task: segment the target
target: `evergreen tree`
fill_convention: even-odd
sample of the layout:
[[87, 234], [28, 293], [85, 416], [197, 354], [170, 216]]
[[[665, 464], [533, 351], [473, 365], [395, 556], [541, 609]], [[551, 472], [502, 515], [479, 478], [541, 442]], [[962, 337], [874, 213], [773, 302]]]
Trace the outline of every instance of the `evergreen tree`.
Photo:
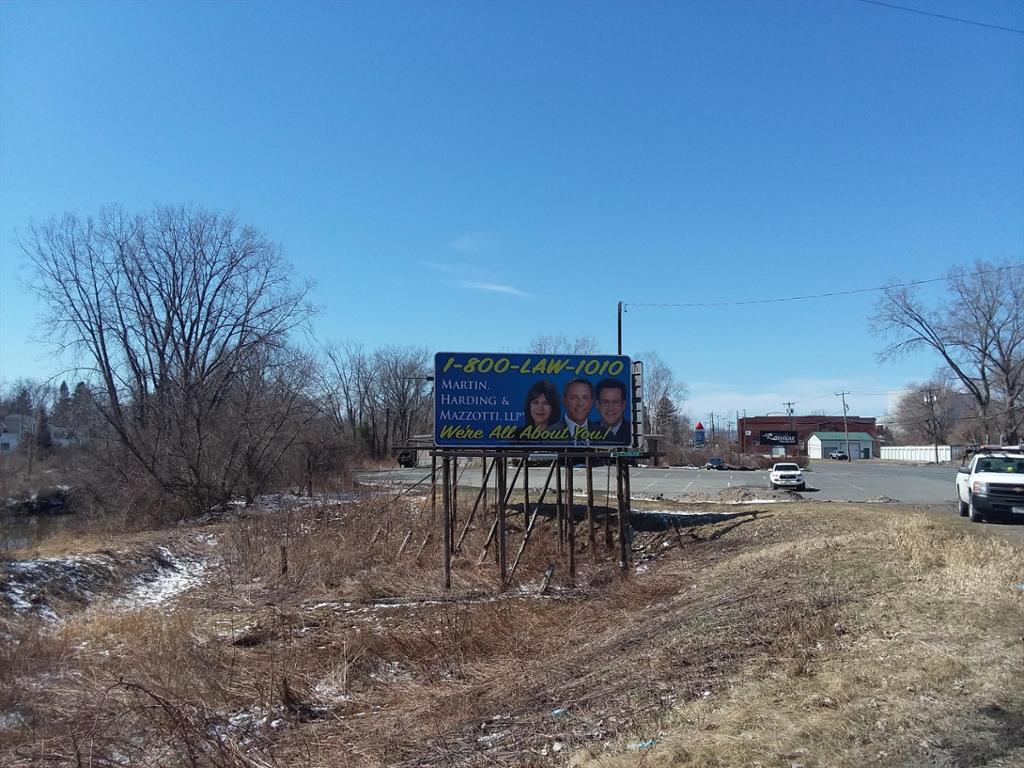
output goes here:
[[48, 453], [52, 449], [53, 445], [52, 435], [50, 429], [48, 415], [44, 405], [38, 409], [35, 429], [34, 440], [36, 449], [42, 454]]
[[69, 409], [69, 424], [65, 425], [70, 427], [80, 438], [88, 434], [90, 424], [94, 421], [95, 413], [91, 393], [87, 385], [80, 381], [76, 386], [70, 400]]
[[59, 388], [52, 416], [53, 423], [59, 426], [68, 426], [71, 415], [71, 398], [69, 389], [66, 381], [62, 381]]
[[32, 413], [34, 404], [31, 389], [27, 386], [20, 386], [10, 406], [10, 413], [20, 415], [28, 415]]

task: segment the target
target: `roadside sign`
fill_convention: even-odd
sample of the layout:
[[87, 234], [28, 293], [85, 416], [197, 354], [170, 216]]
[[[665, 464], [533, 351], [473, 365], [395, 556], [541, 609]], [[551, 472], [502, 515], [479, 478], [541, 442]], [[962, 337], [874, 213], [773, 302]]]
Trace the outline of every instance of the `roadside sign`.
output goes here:
[[614, 451], [610, 453], [613, 458], [628, 457], [639, 457], [645, 454], [640, 450], [624, 450], [622, 451]]

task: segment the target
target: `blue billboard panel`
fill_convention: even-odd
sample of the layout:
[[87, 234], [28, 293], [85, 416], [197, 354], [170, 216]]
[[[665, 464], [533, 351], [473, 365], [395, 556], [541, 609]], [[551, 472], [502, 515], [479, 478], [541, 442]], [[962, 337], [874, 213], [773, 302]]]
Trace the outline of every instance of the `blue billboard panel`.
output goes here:
[[624, 356], [549, 354], [457, 353], [441, 352], [435, 355], [434, 388], [434, 443], [442, 447], [528, 447], [540, 449], [563, 447], [611, 447], [632, 445], [631, 359]]

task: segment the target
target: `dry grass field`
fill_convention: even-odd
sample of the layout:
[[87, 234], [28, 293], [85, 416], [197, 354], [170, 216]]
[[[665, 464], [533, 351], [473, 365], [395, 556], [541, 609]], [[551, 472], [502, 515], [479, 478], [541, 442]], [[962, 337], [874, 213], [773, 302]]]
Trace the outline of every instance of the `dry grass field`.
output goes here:
[[[474, 525], [455, 560], [452, 590], [440, 589], [439, 525], [421, 499], [380, 496], [294, 510], [249, 511], [235, 519], [153, 533], [103, 537], [107, 562], [139, 564], [158, 546], [204, 566], [191, 589], [169, 600], [140, 604], [124, 599], [129, 585], [109, 584], [84, 603], [57, 592], [35, 597], [55, 607], [58, 620], [4, 607], [0, 613], [0, 766], [548, 766], [737, 766], [985, 766], [1024, 766], [1024, 553], [1019, 546], [955, 518], [923, 514], [899, 505], [789, 503], [710, 507], [674, 526], [643, 526], [633, 540], [634, 570], [620, 576], [614, 550], [588, 546], [585, 522], [579, 528], [578, 577], [570, 586], [551, 521], [541, 521], [511, 589], [501, 591], [490, 553], [478, 562], [490, 520]], [[14, 556], [24, 560], [76, 551], [71, 540]], [[518, 549], [522, 515], [510, 517], [510, 551]], [[556, 572], [545, 595], [537, 587], [550, 563]], [[79, 552], [99, 552], [98, 539], [84, 539]]]

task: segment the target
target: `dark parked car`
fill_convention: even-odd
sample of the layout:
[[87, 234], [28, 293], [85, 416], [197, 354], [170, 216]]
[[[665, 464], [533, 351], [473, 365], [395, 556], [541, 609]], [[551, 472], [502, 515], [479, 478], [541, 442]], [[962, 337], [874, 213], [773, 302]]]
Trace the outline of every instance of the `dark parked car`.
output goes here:
[[728, 465], [720, 457], [711, 457], [704, 466], [705, 469], [714, 470], [723, 470], [728, 469]]
[[417, 463], [417, 452], [414, 450], [403, 450], [398, 455], [398, 462], [401, 467], [406, 468], [416, 467]]

